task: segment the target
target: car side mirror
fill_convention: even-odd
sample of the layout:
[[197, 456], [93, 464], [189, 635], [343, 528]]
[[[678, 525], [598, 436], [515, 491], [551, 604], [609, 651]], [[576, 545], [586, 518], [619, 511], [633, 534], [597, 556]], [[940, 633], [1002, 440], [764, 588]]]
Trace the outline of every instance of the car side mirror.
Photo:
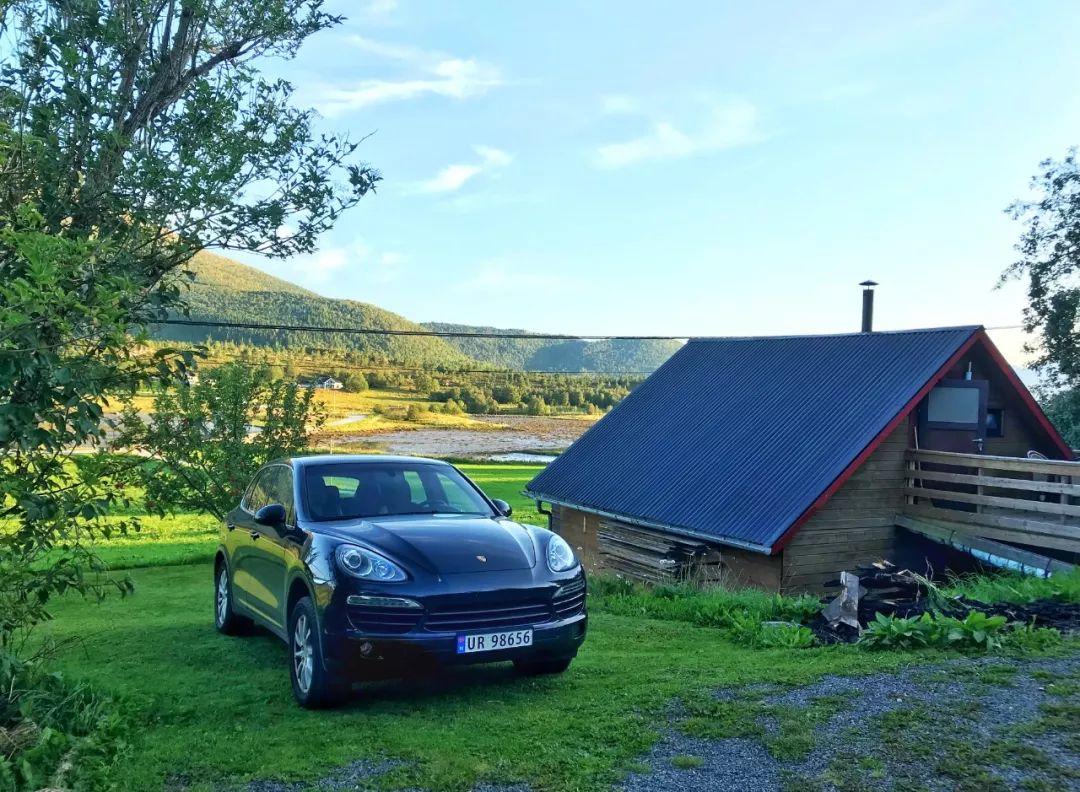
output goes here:
[[513, 512], [512, 506], [506, 501], [499, 499], [493, 499], [492, 502], [501, 516], [510, 517]]
[[254, 519], [257, 524], [275, 528], [284, 524], [286, 519], [286, 512], [284, 506], [279, 503], [271, 503], [260, 508], [255, 514]]

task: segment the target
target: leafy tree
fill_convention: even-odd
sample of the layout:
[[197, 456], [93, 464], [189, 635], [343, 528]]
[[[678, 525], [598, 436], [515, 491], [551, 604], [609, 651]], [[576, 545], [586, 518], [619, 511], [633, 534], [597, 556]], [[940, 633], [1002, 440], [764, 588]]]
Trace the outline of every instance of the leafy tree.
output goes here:
[[357, 393], [365, 391], [369, 388], [367, 380], [362, 373], [356, 372], [352, 372], [343, 375], [342, 382], [345, 390], [351, 392]]
[[1069, 444], [1071, 448], [1080, 448], [1080, 389], [1074, 388], [1067, 388], [1054, 391], [1043, 388], [1040, 397], [1041, 405], [1047, 416]]
[[537, 395], [531, 395], [526, 402], [526, 411], [529, 415], [538, 416], [550, 414], [550, 409], [543, 398]]
[[1024, 315], [1025, 330], [1040, 335], [1041, 343], [1034, 366], [1053, 384], [1080, 385], [1080, 336], [1075, 332], [1080, 316], [1080, 169], [1075, 148], [1061, 160], [1048, 159], [1040, 163], [1041, 172], [1032, 179], [1032, 187], [1038, 194], [1034, 200], [1015, 202], [1007, 211], [1025, 225], [1016, 248], [1021, 257], [1004, 272], [1003, 279], [1026, 278], [1028, 303]]
[[205, 511], [221, 518], [235, 506], [257, 470], [267, 462], [303, 451], [309, 444], [309, 431], [322, 427], [326, 415], [311, 389], [301, 388], [294, 382], [271, 378], [268, 366], [254, 367], [234, 363], [217, 367], [195, 385], [158, 386], [151, 415], [145, 420], [132, 406], [125, 410], [121, 443], [137, 451], [148, 453], [162, 464], [145, 464], [136, 469], [140, 483], [145, 489], [147, 506], [156, 511]]
[[0, 174], [0, 513], [0, 648], [11, 645], [16, 631], [47, 617], [49, 597], [70, 588], [99, 592], [92, 546], [94, 536], [132, 526], [103, 522], [102, 516], [125, 497], [117, 482], [125, 470], [100, 450], [105, 438], [104, 405], [117, 394], [131, 393], [151, 375], [168, 382], [192, 363], [192, 356], [142, 346], [143, 327], [182, 301], [183, 265], [197, 250], [212, 246], [283, 256], [313, 250], [318, 235], [375, 186], [379, 174], [355, 160], [357, 143], [315, 132], [312, 113], [292, 107], [288, 82], [262, 80], [253, 59], [291, 56], [308, 36], [339, 22], [315, 0], [107, 0], [11, 0], [0, 5]]

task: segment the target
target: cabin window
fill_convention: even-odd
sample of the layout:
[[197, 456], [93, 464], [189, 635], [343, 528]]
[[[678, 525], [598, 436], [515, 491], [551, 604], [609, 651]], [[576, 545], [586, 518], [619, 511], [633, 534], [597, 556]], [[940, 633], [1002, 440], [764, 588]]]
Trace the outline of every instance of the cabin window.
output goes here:
[[946, 380], [930, 391], [925, 406], [925, 420], [927, 428], [949, 430], [980, 430], [985, 415], [988, 384], [984, 381], [960, 380]]
[[999, 407], [997, 408], [987, 408], [986, 437], [1004, 437], [1004, 432], [1003, 422], [1004, 416], [1004, 409]]

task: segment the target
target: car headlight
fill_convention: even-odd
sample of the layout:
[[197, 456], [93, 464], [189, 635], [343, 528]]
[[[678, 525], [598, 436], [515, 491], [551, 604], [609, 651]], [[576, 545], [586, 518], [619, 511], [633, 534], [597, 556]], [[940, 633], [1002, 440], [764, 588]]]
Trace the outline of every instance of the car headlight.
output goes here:
[[360, 579], [381, 582], [399, 582], [407, 580], [407, 575], [399, 566], [382, 556], [370, 550], [353, 545], [344, 544], [337, 547], [336, 554], [338, 565], [345, 573]]
[[552, 535], [548, 542], [547, 553], [547, 561], [549, 569], [553, 572], [563, 572], [572, 568], [577, 564], [577, 560], [571, 548], [566, 541], [557, 535]]

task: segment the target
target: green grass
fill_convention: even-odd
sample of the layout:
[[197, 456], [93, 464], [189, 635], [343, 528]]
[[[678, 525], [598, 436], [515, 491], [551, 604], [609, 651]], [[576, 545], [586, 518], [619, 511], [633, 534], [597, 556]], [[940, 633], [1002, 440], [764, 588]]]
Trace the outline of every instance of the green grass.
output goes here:
[[702, 766], [704, 761], [701, 757], [690, 755], [677, 755], [672, 757], [671, 763], [675, 768], [684, 770], [693, 769]]
[[914, 660], [914, 655], [862, 652], [851, 646], [803, 650], [755, 650], [734, 645], [718, 632], [688, 624], [593, 612], [588, 639], [570, 671], [559, 677], [522, 679], [506, 664], [458, 670], [435, 678], [368, 685], [347, 707], [327, 712], [306, 712], [293, 703], [286, 670], [286, 647], [266, 633], [233, 639], [218, 635], [211, 625], [211, 572], [208, 564], [134, 570], [135, 596], [96, 604], [72, 597], [56, 605], [56, 619], [44, 629], [66, 645], [58, 660], [63, 672], [120, 697], [129, 716], [140, 724], [138, 744], [118, 771], [128, 789], [160, 788], [168, 777], [185, 776], [197, 790], [264, 777], [310, 780], [357, 759], [395, 758], [407, 762], [384, 779], [386, 786], [464, 789], [479, 781], [527, 781], [538, 789], [593, 790], [619, 778], [654, 742], [666, 708], [676, 698], [701, 698], [713, 689], [757, 683], [808, 684], [826, 673], [856, 673], [897, 668]]
[[1047, 598], [1056, 598], [1075, 603], [1080, 603], [1080, 569], [1067, 573], [1058, 573], [1048, 578], [1040, 578], [1013, 573], [1005, 573], [994, 575], [972, 575], [957, 579], [942, 592], [950, 596], [960, 595], [975, 600], [988, 603], [1008, 602], [1025, 603]]

